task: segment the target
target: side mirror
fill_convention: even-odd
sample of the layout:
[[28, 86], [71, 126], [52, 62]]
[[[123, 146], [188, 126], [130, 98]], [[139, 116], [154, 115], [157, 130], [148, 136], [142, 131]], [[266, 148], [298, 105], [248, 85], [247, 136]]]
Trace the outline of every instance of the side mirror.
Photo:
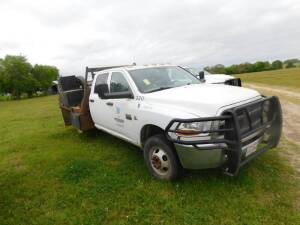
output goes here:
[[108, 93], [104, 93], [104, 97], [102, 98], [107, 99], [131, 99], [133, 98], [133, 94], [129, 91], [126, 91], [122, 92]]
[[198, 76], [199, 76], [200, 81], [201, 80], [204, 80], [205, 76], [204, 75], [204, 71], [200, 71]]

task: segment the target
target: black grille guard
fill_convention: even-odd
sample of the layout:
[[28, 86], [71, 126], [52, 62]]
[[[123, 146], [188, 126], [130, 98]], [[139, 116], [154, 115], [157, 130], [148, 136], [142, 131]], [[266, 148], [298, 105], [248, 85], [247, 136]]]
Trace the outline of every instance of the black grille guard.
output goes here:
[[[196, 149], [208, 151], [217, 148], [215, 147], [200, 148], [196, 145], [207, 144], [216, 144], [224, 151], [226, 158], [225, 163], [221, 166], [225, 174], [233, 176], [237, 174], [240, 168], [264, 152], [271, 148], [276, 147], [279, 142], [282, 130], [282, 112], [280, 103], [278, 97], [273, 96], [271, 97], [263, 97], [262, 99], [233, 108], [224, 111], [220, 116], [200, 118], [190, 119], [173, 119], [167, 126], [165, 130], [166, 135], [169, 140], [174, 143], [186, 145], [193, 145]], [[212, 138], [205, 140], [182, 140], [182, 136], [178, 136], [176, 135], [178, 127], [183, 123], [204, 122], [209, 122], [216, 123], [216, 121], [223, 121], [224, 126], [220, 128], [211, 128], [208, 130], [198, 132], [195, 134], [208, 134]], [[260, 138], [260, 144], [255, 152], [246, 157], [243, 147]]]

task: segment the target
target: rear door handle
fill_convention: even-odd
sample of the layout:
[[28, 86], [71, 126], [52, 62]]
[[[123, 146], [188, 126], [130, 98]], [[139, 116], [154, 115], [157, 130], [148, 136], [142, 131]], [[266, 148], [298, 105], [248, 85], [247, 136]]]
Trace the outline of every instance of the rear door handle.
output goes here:
[[106, 104], [109, 106], [113, 106], [113, 102], [107, 102]]
[[93, 103], [94, 101], [94, 99], [90, 99], [89, 101]]

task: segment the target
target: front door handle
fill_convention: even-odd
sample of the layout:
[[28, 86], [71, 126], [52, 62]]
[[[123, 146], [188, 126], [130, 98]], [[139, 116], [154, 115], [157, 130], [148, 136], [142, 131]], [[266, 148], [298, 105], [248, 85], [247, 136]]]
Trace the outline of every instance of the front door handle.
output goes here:
[[89, 101], [93, 103], [94, 101], [94, 99], [90, 99]]
[[111, 106], [113, 106], [113, 102], [107, 102], [106, 105]]

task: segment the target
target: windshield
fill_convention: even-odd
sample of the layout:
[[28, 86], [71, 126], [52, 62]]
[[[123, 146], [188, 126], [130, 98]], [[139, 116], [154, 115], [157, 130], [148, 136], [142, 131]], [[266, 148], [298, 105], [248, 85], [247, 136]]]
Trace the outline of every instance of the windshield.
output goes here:
[[138, 69], [128, 71], [134, 81], [140, 92], [144, 93], [148, 93], [176, 87], [192, 84], [199, 84], [201, 83], [198, 79], [188, 72], [183, 69], [179, 67], [173, 66], [167, 67], [154, 67], [150, 68]]

